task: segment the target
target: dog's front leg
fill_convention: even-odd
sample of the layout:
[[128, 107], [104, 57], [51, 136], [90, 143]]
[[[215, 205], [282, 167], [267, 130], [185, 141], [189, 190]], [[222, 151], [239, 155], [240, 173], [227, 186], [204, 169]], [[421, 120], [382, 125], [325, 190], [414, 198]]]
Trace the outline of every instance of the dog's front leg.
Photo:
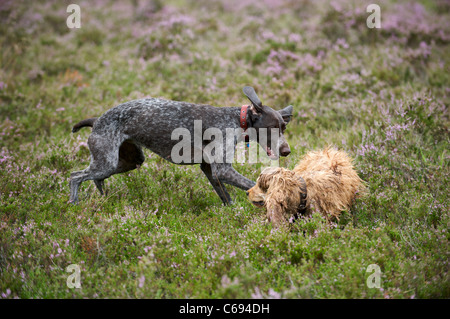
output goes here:
[[243, 176], [234, 169], [231, 164], [217, 164], [216, 169], [217, 175], [220, 181], [227, 184], [240, 188], [246, 191], [247, 190], [253, 187], [256, 183], [249, 179]]
[[204, 162], [200, 165], [201, 169], [206, 176], [216, 192], [219, 196], [224, 204], [225, 205], [229, 205], [233, 204], [233, 203], [230, 196], [222, 182], [221, 182], [217, 176], [216, 168], [212, 166], [215, 164], [209, 164]]

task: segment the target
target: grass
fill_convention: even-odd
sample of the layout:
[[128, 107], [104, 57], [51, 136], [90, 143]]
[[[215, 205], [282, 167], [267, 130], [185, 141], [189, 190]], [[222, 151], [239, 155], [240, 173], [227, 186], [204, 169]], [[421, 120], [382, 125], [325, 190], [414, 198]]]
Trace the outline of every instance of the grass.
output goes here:
[[[106, 1], [98, 2], [78, 1], [82, 12], [82, 29], [68, 29], [65, 24], [67, 1], [6, 2], [1, 5], [0, 62], [0, 296], [6, 298], [449, 298], [449, 147], [450, 37], [450, 7], [446, 1], [396, 2], [384, 1], [381, 5], [382, 29], [368, 29], [365, 23], [367, 2], [323, 1], [258, 1], [219, 1]], [[198, 167], [174, 166], [146, 150], [146, 161], [140, 169], [107, 179], [108, 196], [101, 198], [91, 181], [81, 185], [79, 206], [68, 205], [70, 172], [88, 167], [89, 153], [86, 144], [89, 128], [71, 135], [71, 126], [81, 119], [97, 116], [119, 103], [148, 96], [225, 106], [238, 106], [246, 102], [241, 90], [247, 84], [254, 86], [264, 103], [278, 109], [293, 103], [295, 116], [285, 132], [293, 153], [280, 164], [291, 169], [305, 152], [331, 144], [353, 155], [359, 175], [367, 182], [369, 193], [336, 223], [328, 226], [319, 215], [297, 221], [288, 232], [276, 230], [264, 222], [264, 212], [250, 205], [243, 191], [228, 186], [236, 205], [225, 208]], [[81, 266], [81, 288], [69, 289], [66, 284], [69, 264]], [[374, 263], [381, 268], [381, 288], [369, 288], [367, 267]], [[262, 165], [236, 164], [236, 170], [255, 181]]]

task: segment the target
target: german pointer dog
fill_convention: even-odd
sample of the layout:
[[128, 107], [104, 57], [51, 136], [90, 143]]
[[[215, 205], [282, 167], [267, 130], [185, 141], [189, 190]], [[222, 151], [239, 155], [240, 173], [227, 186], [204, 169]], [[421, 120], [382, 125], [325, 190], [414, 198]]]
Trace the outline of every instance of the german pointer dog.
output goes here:
[[[218, 163], [205, 160], [198, 161], [174, 162], [171, 155], [173, 148], [178, 142], [172, 139], [172, 132], [178, 128], [186, 129], [194, 136], [194, 121], [201, 120], [202, 132], [209, 128], [217, 128], [226, 136], [226, 129], [240, 129], [244, 131], [251, 127], [257, 133], [250, 136], [250, 140], [256, 140], [266, 151], [269, 157], [274, 158], [290, 155], [290, 148], [283, 134], [288, 123], [291, 119], [293, 109], [291, 105], [279, 111], [275, 111], [270, 107], [263, 105], [253, 88], [247, 86], [242, 90], [250, 101], [252, 105], [240, 107], [218, 107], [154, 98], [147, 98], [135, 100], [121, 104], [109, 110], [99, 117], [86, 119], [78, 123], [73, 127], [72, 132], [76, 132], [83, 127], [92, 126], [92, 132], [88, 139], [88, 145], [91, 155], [90, 165], [86, 169], [72, 173], [70, 183], [70, 202], [78, 203], [78, 190], [81, 183], [87, 180], [93, 180], [99, 191], [103, 195], [104, 180], [112, 175], [129, 171], [137, 168], [143, 163], [145, 158], [141, 147], [145, 147], [172, 163], [184, 165], [200, 164], [201, 169], [225, 205], [233, 203], [225, 187], [224, 183], [240, 188], [246, 191], [255, 185], [253, 181], [241, 175], [232, 167], [232, 163], [224, 161]], [[191, 148], [191, 154], [203, 150], [212, 141], [202, 140], [200, 149], [192, 143]], [[235, 135], [230, 148], [233, 156], [239, 137]], [[265, 133], [266, 145], [261, 145], [260, 136]], [[272, 144], [272, 140], [276, 140], [276, 146], [272, 148], [267, 146]], [[273, 137], [274, 130], [278, 136]]]

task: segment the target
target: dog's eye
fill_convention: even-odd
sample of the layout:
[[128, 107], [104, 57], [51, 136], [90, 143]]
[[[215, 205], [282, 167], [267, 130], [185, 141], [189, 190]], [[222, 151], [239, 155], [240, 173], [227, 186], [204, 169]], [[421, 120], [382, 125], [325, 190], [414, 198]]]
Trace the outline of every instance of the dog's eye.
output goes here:
[[272, 126], [267, 129], [270, 131], [273, 129], [279, 130], [281, 129], [277, 126]]
[[280, 130], [283, 134], [286, 129], [286, 123], [282, 123], [281, 126], [271, 126], [267, 129], [269, 130], [274, 129]]
[[269, 184], [267, 180], [263, 179], [258, 182], [259, 186], [259, 187], [262, 191], [266, 192], [269, 186], [268, 184]]

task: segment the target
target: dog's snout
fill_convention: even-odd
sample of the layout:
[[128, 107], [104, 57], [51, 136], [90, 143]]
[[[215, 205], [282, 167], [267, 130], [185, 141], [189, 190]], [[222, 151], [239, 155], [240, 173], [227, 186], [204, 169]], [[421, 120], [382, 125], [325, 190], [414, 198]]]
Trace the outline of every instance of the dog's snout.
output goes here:
[[249, 191], [245, 191], [247, 196], [249, 195]]
[[290, 146], [284, 146], [280, 148], [280, 155], [284, 157], [288, 156], [291, 152], [291, 151], [289, 147]]

